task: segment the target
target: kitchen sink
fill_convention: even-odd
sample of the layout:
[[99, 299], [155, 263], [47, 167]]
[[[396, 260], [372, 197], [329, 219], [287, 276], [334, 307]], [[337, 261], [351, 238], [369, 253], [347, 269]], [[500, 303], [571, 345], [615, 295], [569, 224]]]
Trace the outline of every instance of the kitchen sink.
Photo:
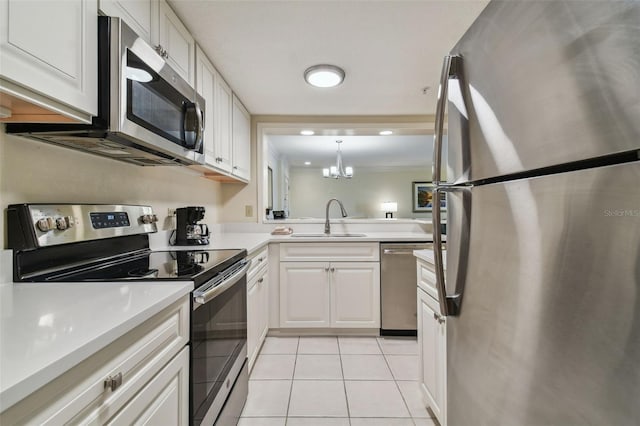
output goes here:
[[293, 237], [298, 237], [303, 238], [305, 237], [310, 238], [325, 237], [329, 238], [334, 237], [366, 237], [366, 234], [356, 233], [333, 233], [329, 234], [319, 233], [301, 233], [297, 234], [295, 233], [290, 236]]

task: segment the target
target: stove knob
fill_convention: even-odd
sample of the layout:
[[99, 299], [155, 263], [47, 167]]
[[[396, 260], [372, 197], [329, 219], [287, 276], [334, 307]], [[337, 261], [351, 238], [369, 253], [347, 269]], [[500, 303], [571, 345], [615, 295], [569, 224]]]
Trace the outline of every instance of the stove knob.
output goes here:
[[141, 217], [141, 222], [144, 224], [149, 224], [156, 223], [158, 220], [157, 216], [154, 214], [146, 214], [142, 216]]
[[61, 217], [55, 220], [56, 228], [59, 230], [66, 230], [68, 226], [66, 221], [65, 218]]
[[67, 228], [71, 228], [75, 226], [75, 218], [72, 216], [66, 216], [65, 218], [64, 216], [65, 223], [66, 221]]
[[51, 230], [52, 228], [51, 224], [50, 223], [51, 218], [41, 218], [43, 219], [39, 219], [36, 223], [37, 228], [41, 231], [43, 232], [47, 232]]

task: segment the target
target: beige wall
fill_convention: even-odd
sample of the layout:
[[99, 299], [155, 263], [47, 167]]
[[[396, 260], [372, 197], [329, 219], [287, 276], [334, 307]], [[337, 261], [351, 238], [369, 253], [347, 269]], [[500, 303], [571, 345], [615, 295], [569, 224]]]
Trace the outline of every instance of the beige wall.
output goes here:
[[0, 203], [3, 211], [0, 229], [0, 240], [6, 248], [6, 206], [13, 203], [59, 202], [64, 203], [123, 203], [151, 205], [158, 215], [162, 229], [172, 229], [173, 225], [167, 214], [168, 209], [191, 205], [205, 206], [206, 210], [205, 222], [212, 225], [219, 222], [223, 203], [221, 186], [226, 185], [203, 178], [194, 172], [181, 167], [141, 167], [68, 149], [5, 134], [3, 125], [0, 134]]
[[[261, 185], [266, 179], [266, 171], [258, 161], [262, 161], [262, 155], [258, 155], [258, 146], [260, 146], [256, 129], [259, 123], [267, 123], [271, 124], [282, 123], [330, 123], [357, 124], [364, 123], [368, 124], [383, 123], [388, 124], [397, 123], [401, 125], [405, 123], [418, 123], [423, 124], [427, 127], [433, 129], [434, 115], [390, 116], [294, 116], [254, 115], [251, 120], [252, 168], [251, 182], [247, 184], [226, 184], [222, 186], [222, 204], [224, 208], [219, 214], [220, 222], [258, 222], [258, 218], [264, 216], [264, 211], [258, 216], [258, 190], [263, 191]], [[251, 218], [245, 216], [245, 206], [251, 206], [252, 212]], [[258, 180], [258, 174], [262, 176]]]
[[[393, 214], [395, 218], [419, 218], [430, 217], [430, 213], [412, 213], [412, 181], [429, 181], [431, 177], [431, 172], [428, 168], [420, 169], [391, 169], [387, 170], [365, 169], [357, 169], [352, 179], [328, 179], [322, 177], [321, 169], [292, 168], [290, 172], [290, 181], [291, 191], [290, 218], [313, 217], [325, 218], [326, 202], [331, 198], [337, 198], [342, 202], [350, 217], [384, 218], [385, 214], [380, 209], [381, 202], [394, 201], [398, 203], [398, 212]], [[331, 217], [339, 217], [339, 209], [336, 207], [331, 207]]]

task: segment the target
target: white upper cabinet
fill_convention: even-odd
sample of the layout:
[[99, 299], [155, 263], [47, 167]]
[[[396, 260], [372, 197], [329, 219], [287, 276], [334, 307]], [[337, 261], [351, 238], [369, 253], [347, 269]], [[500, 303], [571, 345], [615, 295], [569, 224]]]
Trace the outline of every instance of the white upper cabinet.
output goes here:
[[195, 166], [196, 169], [204, 172], [206, 177], [217, 180], [228, 181], [250, 181], [251, 154], [250, 149], [250, 115], [224, 79], [198, 45], [196, 51], [196, 89], [205, 100], [205, 134], [204, 138], [205, 154], [205, 167]]
[[104, 15], [118, 17], [124, 20], [137, 34], [154, 47], [159, 54], [163, 56], [169, 65], [186, 81], [193, 86], [195, 79], [195, 40], [187, 29], [165, 0], [100, 0], [100, 10]]
[[230, 173], [232, 170], [232, 110], [232, 91], [230, 87], [224, 80], [221, 75], [216, 72], [216, 84], [215, 88], [216, 98], [215, 106], [216, 110], [216, 116], [214, 125], [217, 129], [215, 134], [216, 166], [222, 170]]
[[249, 181], [251, 177], [250, 169], [251, 165], [251, 119], [249, 113], [239, 99], [233, 94], [233, 105], [232, 120], [233, 126], [232, 130], [233, 160], [233, 164], [232, 173], [239, 178]]
[[[13, 107], [24, 100], [34, 107], [34, 114], [44, 109], [67, 118], [40, 119], [40, 121], [73, 121], [90, 122], [91, 116], [97, 113], [97, 1], [70, 0], [59, 2], [46, 1], [0, 0], [0, 94], [4, 115], [14, 114]], [[14, 120], [9, 116], [7, 121], [23, 121], [16, 116]]]
[[159, 6], [160, 18], [159, 16], [158, 37], [157, 44], [161, 50], [168, 64], [185, 80], [194, 86], [195, 48], [195, 40], [178, 17], [165, 1], [161, 0]]
[[152, 30], [157, 24], [159, 13], [158, 8], [159, 6], [157, 1], [145, 0], [100, 0], [99, 5], [100, 10], [104, 15], [109, 16], [119, 17], [125, 21], [135, 32], [147, 42], [152, 44]]

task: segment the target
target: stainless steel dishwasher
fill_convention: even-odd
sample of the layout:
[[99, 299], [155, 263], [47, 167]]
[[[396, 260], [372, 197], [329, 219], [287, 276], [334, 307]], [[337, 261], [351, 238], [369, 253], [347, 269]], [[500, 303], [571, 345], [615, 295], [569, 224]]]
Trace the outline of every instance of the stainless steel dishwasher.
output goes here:
[[381, 335], [416, 335], [417, 325], [417, 274], [416, 259], [413, 254], [413, 250], [433, 249], [433, 242], [414, 242], [410, 243], [380, 243], [381, 259]]

